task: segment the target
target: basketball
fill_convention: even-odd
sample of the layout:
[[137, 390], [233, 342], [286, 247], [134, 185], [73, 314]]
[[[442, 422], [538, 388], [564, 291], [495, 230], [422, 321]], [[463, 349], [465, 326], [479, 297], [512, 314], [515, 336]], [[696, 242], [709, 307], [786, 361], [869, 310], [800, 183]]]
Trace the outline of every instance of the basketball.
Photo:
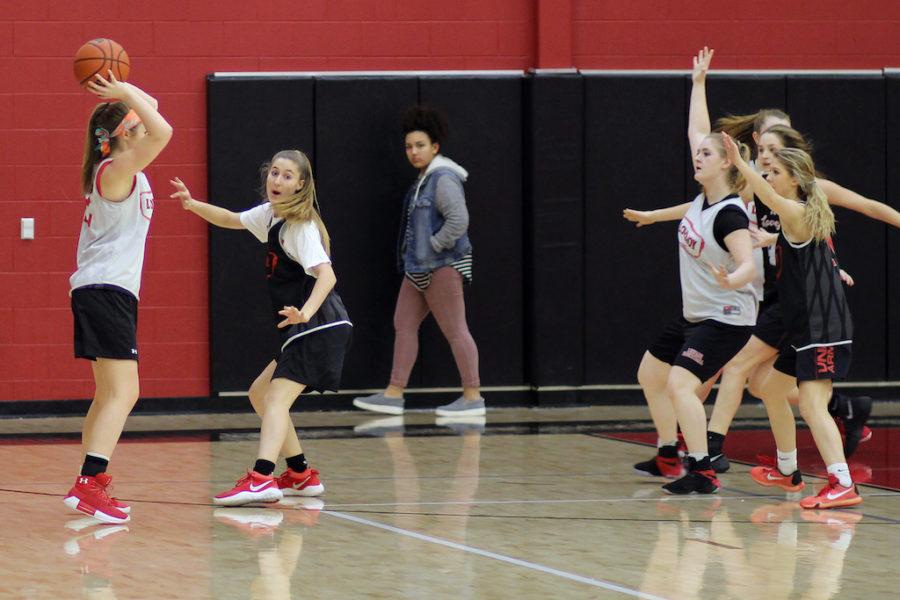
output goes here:
[[129, 75], [130, 67], [130, 60], [127, 53], [121, 45], [113, 40], [104, 38], [99, 38], [90, 41], [81, 46], [75, 54], [74, 63], [74, 74], [80, 85], [86, 85], [97, 73], [106, 78], [111, 69], [114, 76], [120, 81], [125, 81]]

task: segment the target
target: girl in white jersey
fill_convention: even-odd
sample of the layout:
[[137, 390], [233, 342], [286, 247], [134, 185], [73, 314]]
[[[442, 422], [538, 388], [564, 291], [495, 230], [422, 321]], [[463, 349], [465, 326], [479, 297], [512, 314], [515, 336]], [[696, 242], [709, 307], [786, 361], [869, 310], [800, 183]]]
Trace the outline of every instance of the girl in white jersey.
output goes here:
[[[349, 346], [352, 325], [340, 297], [335, 290], [336, 278], [329, 255], [329, 236], [318, 210], [315, 186], [309, 159], [299, 150], [285, 150], [276, 154], [265, 168], [264, 184], [267, 203], [239, 213], [193, 199], [187, 187], [177, 178], [171, 181], [176, 190], [170, 197], [180, 199], [183, 207], [216, 226], [232, 229], [247, 229], [260, 241], [269, 244], [265, 267], [272, 308], [273, 323], [281, 331], [282, 347], [250, 387], [251, 404], [262, 419], [259, 450], [255, 464], [231, 489], [217, 495], [213, 500], [216, 504], [232, 506], [255, 502], [275, 502], [285, 495], [316, 496], [324, 491], [316, 470], [309, 468], [289, 413], [291, 407], [302, 391], [338, 391], [345, 353]], [[287, 470], [276, 478], [272, 475], [279, 455], [286, 457]]]
[[737, 193], [743, 183], [733, 165], [725, 156], [720, 134], [703, 136], [689, 136], [695, 167], [695, 179], [704, 189], [690, 204], [678, 229], [683, 316], [669, 325], [644, 355], [637, 374], [662, 442], [656, 459], [634, 466], [641, 473], [677, 477], [683, 473], [676, 446], [674, 416], [681, 427], [689, 453], [687, 474], [663, 488], [674, 494], [715, 493], [720, 485], [711, 468], [706, 443], [706, 418], [699, 395], [703, 387], [744, 344], [754, 323], [761, 289], [755, 283], [761, 280], [760, 257], [753, 252], [749, 229], [750, 215]]
[[82, 188], [86, 201], [77, 253], [77, 269], [70, 279], [72, 308], [75, 326], [75, 357], [91, 359], [96, 391], [83, 426], [82, 441], [84, 460], [80, 475], [64, 499], [67, 506], [109, 523], [121, 523], [129, 520], [130, 507], [109, 496], [107, 490], [111, 479], [106, 470], [126, 420], [139, 395], [136, 332], [137, 310], [145, 242], [153, 209], [153, 195], [143, 171], [166, 146], [172, 135], [172, 128], [157, 110], [157, 102], [133, 84], [117, 81], [110, 71], [108, 80], [99, 75], [85, 87], [104, 101], [94, 109], [88, 124], [82, 174]]

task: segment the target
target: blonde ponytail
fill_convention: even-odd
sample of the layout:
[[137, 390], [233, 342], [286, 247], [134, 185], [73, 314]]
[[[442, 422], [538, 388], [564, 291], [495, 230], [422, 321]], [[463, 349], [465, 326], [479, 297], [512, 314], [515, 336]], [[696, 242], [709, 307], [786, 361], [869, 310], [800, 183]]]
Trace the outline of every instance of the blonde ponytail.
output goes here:
[[823, 241], [835, 233], [835, 216], [828, 203], [826, 195], [817, 184], [815, 168], [812, 158], [807, 152], [796, 148], [784, 148], [775, 152], [775, 157], [785, 168], [789, 174], [797, 180], [800, 199], [805, 202], [803, 223], [815, 241]]

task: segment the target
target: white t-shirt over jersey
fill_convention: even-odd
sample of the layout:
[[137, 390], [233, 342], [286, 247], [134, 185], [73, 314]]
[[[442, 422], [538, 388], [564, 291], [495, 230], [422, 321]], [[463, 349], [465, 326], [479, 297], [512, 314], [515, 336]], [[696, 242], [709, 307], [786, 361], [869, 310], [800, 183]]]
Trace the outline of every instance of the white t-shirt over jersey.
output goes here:
[[703, 210], [705, 196], [701, 193], [694, 200], [678, 228], [680, 272], [684, 318], [691, 323], [709, 319], [730, 325], [751, 326], [756, 324], [758, 304], [762, 297], [761, 282], [761, 251], [754, 251], [758, 282], [754, 280], [737, 290], [726, 290], [719, 285], [710, 267], [724, 265], [729, 272], [733, 272], [737, 266], [731, 255], [727, 250], [720, 247], [714, 236], [714, 224], [717, 214], [726, 207], [735, 206], [747, 213], [747, 209], [739, 197], [726, 198]]
[[[301, 223], [286, 223], [281, 229], [279, 236], [279, 243], [289, 257], [302, 266], [307, 274], [315, 278], [317, 274], [311, 269], [318, 265], [332, 262], [325, 250], [318, 227], [314, 222], [308, 221]], [[283, 219], [275, 217], [271, 203], [267, 202], [261, 205], [240, 213], [241, 223], [258, 239], [263, 243], [267, 242], [270, 227]]]
[[70, 286], [72, 290], [83, 286], [100, 284], [117, 286], [131, 292], [137, 299], [139, 295], [146, 240], [154, 207], [154, 198], [149, 182], [143, 172], [136, 173], [130, 194], [123, 201], [111, 201], [103, 197], [99, 182], [102, 172], [114, 159], [106, 159], [100, 163], [95, 171], [92, 192], [86, 196], [86, 206], [77, 249], [77, 268], [70, 278]]

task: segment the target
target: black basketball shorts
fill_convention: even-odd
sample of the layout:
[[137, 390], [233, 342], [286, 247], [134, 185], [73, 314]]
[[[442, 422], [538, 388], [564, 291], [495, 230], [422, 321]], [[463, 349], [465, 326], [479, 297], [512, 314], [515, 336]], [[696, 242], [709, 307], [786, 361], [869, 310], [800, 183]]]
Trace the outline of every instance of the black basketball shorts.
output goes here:
[[710, 319], [692, 323], [680, 316], [668, 325], [654, 343], [648, 348], [648, 352], [656, 358], [673, 366], [679, 366], [689, 371], [704, 382], [717, 374], [720, 369], [740, 351], [749, 339], [753, 327], [724, 324]]
[[99, 358], [131, 360], [138, 360], [137, 339], [137, 300], [129, 291], [113, 286], [88, 286], [74, 289], [71, 294], [71, 304], [74, 320], [74, 357], [95, 360]]

